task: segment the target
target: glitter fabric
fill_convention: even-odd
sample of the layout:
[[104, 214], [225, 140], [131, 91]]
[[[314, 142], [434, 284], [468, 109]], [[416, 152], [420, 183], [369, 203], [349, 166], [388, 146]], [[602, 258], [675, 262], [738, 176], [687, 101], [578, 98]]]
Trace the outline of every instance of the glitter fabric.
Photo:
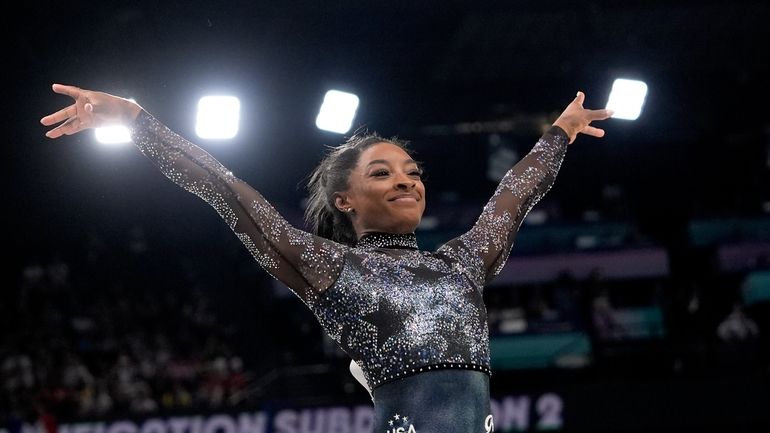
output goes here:
[[358, 240], [356, 247], [368, 249], [375, 248], [401, 248], [418, 249], [418, 245], [414, 233], [402, 234], [378, 233], [367, 233]]
[[465, 369], [491, 374], [486, 310], [482, 298], [484, 285], [503, 268], [519, 227], [528, 212], [552, 186], [566, 152], [568, 137], [559, 127], [553, 127], [541, 137], [530, 153], [512, 168], [503, 178], [475, 224], [468, 232], [448, 242], [433, 252], [418, 250], [414, 234], [376, 233], [363, 236], [353, 248], [293, 228], [260, 194], [238, 178], [206, 152], [168, 129], [146, 112], [142, 112], [131, 127], [132, 138], [140, 150], [172, 181], [203, 199], [217, 211], [264, 269], [291, 289], [313, 312], [324, 329], [361, 368], [370, 389], [391, 381], [422, 372], [446, 369]]

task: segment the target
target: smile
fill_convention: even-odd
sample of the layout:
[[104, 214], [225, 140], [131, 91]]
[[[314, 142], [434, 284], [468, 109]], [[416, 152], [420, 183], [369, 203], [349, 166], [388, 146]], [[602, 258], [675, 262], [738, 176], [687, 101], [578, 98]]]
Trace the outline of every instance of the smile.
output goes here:
[[418, 198], [412, 195], [403, 195], [405, 196], [400, 196], [390, 199], [389, 200], [389, 201], [398, 202], [417, 202]]

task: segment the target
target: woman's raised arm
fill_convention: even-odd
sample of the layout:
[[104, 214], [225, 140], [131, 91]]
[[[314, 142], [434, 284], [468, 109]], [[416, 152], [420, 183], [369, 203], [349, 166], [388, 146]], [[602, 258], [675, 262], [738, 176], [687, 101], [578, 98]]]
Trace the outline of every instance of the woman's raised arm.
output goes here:
[[538, 141], [530, 152], [505, 174], [477, 221], [469, 231], [445, 244], [439, 250], [454, 256], [466, 263], [476, 263], [465, 272], [471, 272], [470, 276], [480, 287], [498, 274], [505, 264], [519, 228], [527, 214], [533, 207], [552, 187], [569, 144], [573, 142], [579, 133], [600, 137], [604, 136], [604, 130], [589, 125], [593, 121], [602, 120], [611, 116], [612, 112], [603, 109], [591, 110], [583, 108], [584, 96], [583, 92], [578, 92], [577, 96], [565, 109], [551, 127]]
[[86, 129], [121, 123], [129, 126], [134, 143], [169, 179], [184, 189], [197, 195], [216, 210], [264, 269], [288, 286], [307, 304], [311, 305], [319, 294], [334, 283], [341, 270], [344, 255], [348, 247], [316, 236], [291, 226], [260, 193], [238, 178], [206, 151], [170, 130], [132, 101], [102, 92], [89, 91], [72, 86], [54, 84], [53, 91], [74, 98], [74, 103], [40, 120], [46, 126], [59, 125], [45, 133], [50, 139], [77, 133]]

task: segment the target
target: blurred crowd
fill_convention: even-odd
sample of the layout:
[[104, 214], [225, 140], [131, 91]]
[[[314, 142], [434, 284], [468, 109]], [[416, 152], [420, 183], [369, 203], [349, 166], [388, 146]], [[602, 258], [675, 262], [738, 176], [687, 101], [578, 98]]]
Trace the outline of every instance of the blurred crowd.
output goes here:
[[[41, 418], [62, 420], [118, 414], [144, 414], [172, 410], [233, 407], [247, 400], [251, 376], [233, 343], [235, 328], [220, 319], [211, 306], [211, 292], [194, 284], [172, 284], [154, 272], [150, 257], [140, 258], [146, 245], [138, 238], [122, 253], [101, 259], [98, 248], [91, 248], [88, 262], [75, 267], [59, 256], [31, 259], [22, 266], [14, 287], [6, 291], [0, 306], [2, 325], [2, 343], [0, 347], [0, 418], [25, 422]], [[111, 261], [107, 266], [103, 259]]]

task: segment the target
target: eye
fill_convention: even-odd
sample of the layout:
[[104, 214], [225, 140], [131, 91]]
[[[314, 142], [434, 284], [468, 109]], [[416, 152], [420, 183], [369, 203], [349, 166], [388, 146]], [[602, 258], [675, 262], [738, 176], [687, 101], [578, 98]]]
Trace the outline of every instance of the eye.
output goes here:
[[417, 169], [417, 170], [410, 171], [409, 174], [410, 176], [421, 177], [423, 173], [422, 170]]
[[379, 169], [374, 171], [370, 174], [373, 176], [380, 177], [389, 175], [389, 174], [388, 170], [384, 169]]

